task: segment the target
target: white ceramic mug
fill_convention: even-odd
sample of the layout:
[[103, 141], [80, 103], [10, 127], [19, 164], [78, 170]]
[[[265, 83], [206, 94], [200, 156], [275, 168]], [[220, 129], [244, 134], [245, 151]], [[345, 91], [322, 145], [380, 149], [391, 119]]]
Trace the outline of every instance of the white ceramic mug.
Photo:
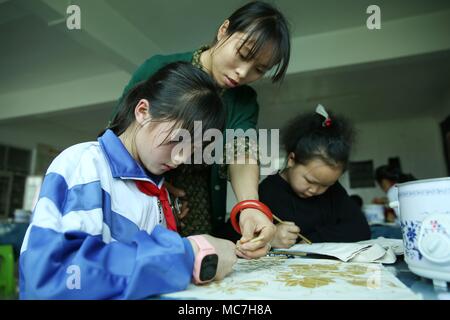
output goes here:
[[446, 285], [445, 282], [450, 282], [450, 177], [445, 178], [411, 181], [406, 183], [398, 184], [398, 189], [399, 201], [391, 203], [390, 205], [399, 209], [400, 217], [400, 221], [405, 249], [405, 259], [411, 271], [421, 276], [432, 279], [437, 285]]

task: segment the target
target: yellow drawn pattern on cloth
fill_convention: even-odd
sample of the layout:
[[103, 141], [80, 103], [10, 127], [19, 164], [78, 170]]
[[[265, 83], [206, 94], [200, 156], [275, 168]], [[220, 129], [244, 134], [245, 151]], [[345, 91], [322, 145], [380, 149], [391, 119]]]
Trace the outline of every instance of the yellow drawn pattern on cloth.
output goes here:
[[279, 272], [275, 280], [281, 282], [288, 286], [301, 286], [307, 288], [315, 288], [325, 286], [335, 282], [338, 278], [352, 285], [366, 287], [368, 282], [368, 274], [367, 276], [368, 269], [366, 266], [352, 265], [347, 265], [340, 263], [334, 264], [315, 264], [311, 265], [295, 264], [289, 265], [289, 270]]
[[[247, 260], [240, 263], [237, 271], [240, 274], [249, 274], [262, 272], [272, 270], [276, 274], [275, 281], [281, 283], [287, 287], [294, 287], [299, 286], [310, 289], [318, 288], [343, 281], [350, 285], [364, 287], [368, 287], [368, 280], [371, 274], [368, 266], [362, 265], [347, 264], [342, 262], [330, 263], [322, 263], [306, 264], [294, 263], [284, 266], [288, 259], [285, 257], [276, 257], [278, 258]], [[216, 281], [206, 285], [204, 287], [213, 290], [210, 292], [219, 292], [225, 294], [233, 294], [240, 291], [256, 292], [270, 283], [263, 279], [236, 280], [231, 277], [220, 281]], [[399, 287], [391, 282], [387, 283], [390, 287]]]

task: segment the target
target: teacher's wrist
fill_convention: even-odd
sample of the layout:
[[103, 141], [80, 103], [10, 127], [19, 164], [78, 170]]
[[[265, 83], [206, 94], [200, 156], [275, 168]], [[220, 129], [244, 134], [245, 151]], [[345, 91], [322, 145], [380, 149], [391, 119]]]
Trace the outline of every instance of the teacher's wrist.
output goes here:
[[240, 225], [239, 220], [241, 212], [247, 209], [255, 209], [259, 211], [269, 219], [269, 221], [273, 221], [273, 216], [271, 210], [263, 203], [258, 200], [243, 200], [245, 201], [238, 202], [233, 208], [231, 212], [230, 219], [232, 225], [236, 232], [241, 233]]

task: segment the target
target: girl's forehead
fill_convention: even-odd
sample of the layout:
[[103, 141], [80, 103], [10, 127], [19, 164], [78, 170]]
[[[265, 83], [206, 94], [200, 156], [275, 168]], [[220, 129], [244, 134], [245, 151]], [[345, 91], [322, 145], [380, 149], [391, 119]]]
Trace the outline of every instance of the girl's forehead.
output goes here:
[[171, 120], [169, 121], [155, 121], [152, 123], [154, 124], [149, 126], [149, 129], [152, 134], [155, 135], [160, 138], [165, 138], [162, 140], [169, 140], [173, 139], [175, 134], [177, 130], [176, 130], [179, 126], [175, 121]]
[[203, 136], [203, 131], [201, 127], [201, 122], [195, 121], [193, 131], [192, 133], [183, 126], [187, 125], [181, 121], [173, 120], [169, 120], [171, 121], [166, 121], [159, 123], [159, 127], [157, 127], [158, 133], [167, 138], [164, 140], [173, 140], [183, 142], [201, 141]]
[[320, 159], [316, 158], [315, 158], [313, 159], [312, 159], [306, 163], [305, 168], [307, 170], [314, 171], [323, 169], [330, 170], [339, 170], [341, 169], [340, 166], [334, 166], [327, 163]]
[[320, 160], [313, 160], [307, 164], [304, 168], [304, 174], [318, 181], [319, 182], [332, 183], [339, 178], [342, 173], [342, 168], [338, 166], [332, 166], [327, 164]]

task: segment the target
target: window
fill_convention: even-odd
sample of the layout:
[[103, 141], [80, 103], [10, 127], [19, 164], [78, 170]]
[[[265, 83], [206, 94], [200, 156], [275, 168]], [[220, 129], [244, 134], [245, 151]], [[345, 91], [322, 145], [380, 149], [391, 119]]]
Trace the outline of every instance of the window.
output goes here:
[[372, 160], [368, 161], [349, 162], [349, 172], [350, 188], [370, 188], [375, 187], [374, 174], [373, 162]]

